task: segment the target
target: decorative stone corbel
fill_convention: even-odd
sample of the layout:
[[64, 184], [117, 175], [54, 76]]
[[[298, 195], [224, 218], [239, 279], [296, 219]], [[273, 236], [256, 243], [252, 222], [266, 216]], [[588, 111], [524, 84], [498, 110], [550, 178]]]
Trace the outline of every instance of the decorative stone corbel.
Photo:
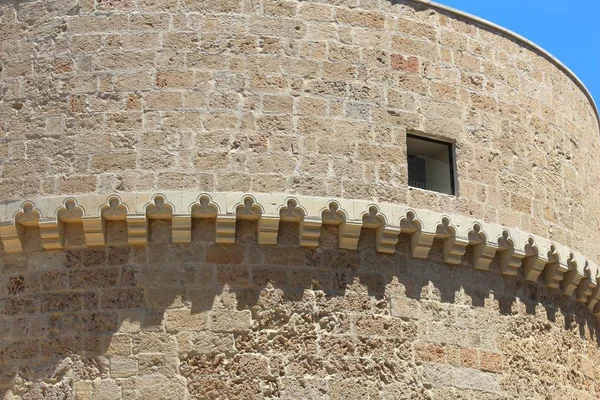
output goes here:
[[64, 224], [80, 222], [84, 214], [83, 208], [78, 205], [76, 200], [72, 198], [69, 198], [64, 201], [62, 206], [56, 210], [56, 219], [41, 219], [39, 223], [40, 233], [42, 241], [42, 246], [47, 250], [58, 250], [64, 248]]
[[105, 236], [105, 222], [103, 218], [99, 217], [89, 217], [85, 216], [87, 217], [82, 217], [82, 222], [84, 234], [85, 241], [87, 246], [100, 246], [105, 245], [106, 241]]
[[187, 243], [191, 243], [192, 237], [192, 220], [191, 215], [185, 214], [172, 214], [172, 243], [179, 243], [183, 244]]
[[43, 219], [39, 221], [40, 235], [42, 241], [42, 245], [45, 250], [59, 250], [64, 248], [64, 227], [63, 223], [59, 220], [53, 219]]
[[299, 238], [300, 246], [313, 248], [318, 247], [320, 240], [322, 221], [321, 219], [315, 218], [304, 217], [300, 224], [299, 229], [300, 233]]
[[575, 255], [571, 253], [567, 262], [568, 270], [563, 274], [563, 278], [560, 283], [561, 289], [566, 296], [572, 296], [584, 278], [585, 276], [585, 269], [590, 267], [587, 266], [587, 261], [583, 260], [576, 260]]
[[154, 219], [167, 220], [171, 219], [174, 211], [174, 206], [166, 201], [165, 197], [161, 195], [155, 195], [152, 200], [152, 203], [147, 204], [145, 210], [146, 210], [146, 214], [149, 219]]
[[554, 245], [550, 245], [552, 246], [548, 252], [548, 262], [544, 270], [544, 278], [545, 284], [548, 288], [555, 289], [559, 287], [561, 282], [563, 278], [564, 273], [568, 271], [568, 266], [560, 262], [560, 257]]
[[107, 203], [100, 208], [100, 214], [102, 218], [108, 221], [122, 220], [126, 220], [129, 210], [126, 204], [124, 204], [118, 196], [111, 196], [107, 199]]
[[401, 233], [401, 228], [399, 227], [388, 225], [384, 225], [377, 228], [376, 233], [376, 251], [381, 253], [394, 254], [396, 250], [396, 246], [398, 242], [400, 233]]
[[[85, 210], [80, 206], [74, 198], [69, 198], [64, 201], [62, 206], [56, 212], [56, 220], [54, 221], [40, 222], [40, 231], [42, 234], [42, 244], [45, 249], [52, 250], [62, 249], [64, 246], [64, 224], [71, 224], [81, 222], [83, 225], [83, 215], [85, 214]], [[85, 225], [84, 227], [84, 236], [85, 234]], [[46, 238], [44, 238], [44, 234], [46, 234]]]
[[575, 293], [575, 298], [577, 302], [582, 303], [587, 303], [588, 299], [592, 294], [597, 285], [596, 279], [592, 279], [592, 273], [587, 261], [586, 262], [584, 272], [585, 276], [577, 287]]
[[208, 194], [201, 194], [197, 199], [196, 203], [192, 204], [190, 208], [192, 218], [216, 218], [219, 212], [219, 207], [212, 199]]
[[345, 221], [340, 225], [339, 234], [339, 247], [343, 249], [350, 250], [355, 250], [357, 249], [361, 231], [362, 229], [362, 223], [353, 221]]
[[262, 207], [257, 203], [254, 197], [248, 195], [244, 197], [242, 202], [235, 206], [235, 211], [237, 218], [242, 219], [258, 220], [263, 213]]
[[303, 208], [299, 205], [297, 200], [293, 198], [288, 198], [285, 206], [281, 207], [279, 211], [280, 220], [287, 222], [300, 222], [307, 214]]
[[423, 259], [427, 259], [435, 238], [435, 232], [426, 232], [422, 231], [422, 223], [416, 218], [416, 214], [410, 210], [406, 213], [406, 217], [402, 218], [400, 222], [401, 233], [409, 233], [411, 236], [411, 256], [414, 258]]
[[339, 204], [335, 200], [328, 203], [328, 208], [322, 211], [322, 224], [339, 225], [339, 242], [338, 244], [341, 249], [356, 250], [358, 246], [358, 242], [362, 226], [362, 222], [356, 221], [349, 221], [346, 212], [342, 211]]
[[461, 238], [456, 235], [456, 228], [452, 226], [448, 217], [443, 217], [441, 224], [438, 224], [436, 231], [436, 237], [443, 239], [443, 259], [445, 263], [452, 265], [457, 265], [461, 263], [467, 247], [469, 244], [468, 238]]
[[215, 242], [218, 244], [233, 244], [235, 241], [236, 219], [236, 215], [224, 214], [220, 214], [220, 208], [218, 204], [214, 202], [210, 195], [206, 194], [201, 194], [195, 203], [191, 205], [191, 218], [215, 218], [216, 231], [215, 234]]
[[132, 245], [147, 245], [148, 241], [148, 219], [165, 219], [171, 217], [172, 207], [166, 204], [164, 197], [161, 195], [155, 195], [152, 200], [152, 202], [146, 205], [144, 214], [127, 214], [126, 218], [128, 230], [128, 242]]
[[26, 202], [22, 204], [21, 209], [14, 214], [12, 223], [7, 225], [0, 226], [0, 234], [4, 247], [4, 251], [8, 253], [17, 253], [23, 251], [24, 239], [24, 231], [25, 227], [38, 226], [41, 218], [41, 214], [39, 210], [37, 210], [32, 202]]
[[502, 236], [498, 240], [498, 250], [500, 253], [501, 270], [503, 275], [510, 276], [515, 276], [517, 273], [519, 268], [522, 264], [522, 261], [525, 256], [525, 252], [515, 248], [515, 241], [510, 237], [510, 233], [506, 230], [502, 230]]
[[303, 247], [308, 247], [313, 248], [318, 246], [321, 232], [322, 220], [317, 218], [309, 218], [305, 209], [299, 205], [296, 199], [291, 198], [286, 200], [286, 205], [280, 209], [280, 220], [288, 222], [299, 222], [299, 245]]
[[218, 244], [235, 244], [236, 220], [236, 215], [223, 214], [225, 215], [218, 215], [216, 218], [216, 233], [215, 242]]
[[166, 199], [163, 195], [155, 195], [152, 200], [153, 202], [146, 205], [146, 213], [147, 219], [166, 220], [171, 220], [172, 240], [173, 243], [191, 243], [191, 215], [179, 214], [175, 214], [175, 207], [170, 203]]
[[18, 253], [23, 251], [24, 233], [24, 228], [22, 225], [15, 223], [9, 223], [9, 224], [0, 226], [0, 236], [6, 253]]
[[475, 223], [472, 230], [469, 231], [469, 242], [473, 247], [473, 260], [474, 268], [481, 270], [488, 270], [490, 264], [495, 257], [496, 247], [488, 243], [486, 234], [482, 230], [479, 224]]
[[536, 282], [539, 276], [542, 272], [548, 262], [547, 257], [543, 257], [540, 253], [539, 248], [535, 245], [533, 237], [529, 237], [528, 242], [525, 246], [525, 256], [522, 261], [523, 270], [525, 279], [532, 282]]
[[21, 210], [17, 211], [14, 216], [14, 221], [15, 223], [25, 227], [31, 227], [39, 225], [39, 221], [42, 219], [41, 212], [35, 207], [33, 203], [28, 201], [22, 204]]
[[99, 210], [100, 217], [86, 216], [82, 217], [82, 221], [85, 237], [86, 245], [91, 246], [96, 246], [105, 245], [106, 241], [106, 221], [127, 220], [128, 208], [118, 196], [110, 196], [107, 201]]
[[376, 229], [376, 251], [383, 253], [392, 254], [395, 252], [397, 243], [399, 239], [400, 227], [396, 227], [389, 225], [387, 225], [385, 216], [379, 212], [378, 206], [373, 205], [369, 207], [368, 212], [364, 213], [362, 219], [364, 228]]
[[81, 222], [82, 218], [85, 213], [85, 211], [82, 207], [78, 205], [77, 201], [73, 198], [69, 198], [64, 201], [63, 206], [59, 208], [56, 212], [57, 219], [65, 223], [74, 223]]
[[128, 243], [131, 245], [146, 245], [148, 242], [147, 234], [148, 228], [147, 219], [146, 215], [127, 214], [126, 218], [128, 237]]
[[592, 292], [588, 297], [588, 302], [586, 306], [589, 310], [593, 312], [595, 310], [596, 306], [600, 306], [600, 285], [598, 285], [598, 281], [600, 277], [600, 272], [597, 271], [597, 272], [594, 280], [592, 277], [592, 281], [595, 286], [593, 287]]
[[258, 224], [258, 245], [273, 245], [277, 244], [277, 240], [280, 220], [279, 216], [269, 215], [261, 215]]
[[257, 232], [258, 242], [259, 245], [273, 245], [277, 243], [277, 238], [278, 234], [280, 217], [277, 215], [265, 215], [264, 211], [262, 206], [256, 202], [256, 199], [252, 196], [247, 195], [243, 199], [242, 203], [235, 207], [236, 213], [236, 217], [240, 219], [258, 220]]

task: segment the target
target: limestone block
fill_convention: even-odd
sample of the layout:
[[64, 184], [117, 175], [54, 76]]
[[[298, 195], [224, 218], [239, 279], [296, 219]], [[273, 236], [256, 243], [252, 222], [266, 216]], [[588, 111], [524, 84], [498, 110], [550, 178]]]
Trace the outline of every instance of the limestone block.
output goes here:
[[514, 239], [510, 237], [510, 233], [506, 230], [502, 231], [502, 237], [498, 239], [498, 252], [500, 252], [500, 261], [503, 275], [512, 276], [516, 275], [518, 273], [518, 269], [521, 267], [523, 258], [527, 255], [525, 252], [517, 248]]
[[105, 245], [105, 220], [100, 217], [83, 217], [82, 220], [86, 246], [101, 246]]
[[125, 357], [111, 357], [110, 364], [110, 374], [111, 378], [125, 378], [133, 376], [137, 374], [138, 370], [138, 362], [135, 358]]
[[216, 333], [208, 331], [195, 331], [182, 331], [177, 334], [178, 349], [180, 353], [191, 352], [196, 352], [200, 354], [231, 353], [235, 351], [235, 343], [233, 334], [223, 333]]
[[167, 331], [198, 331], [206, 329], [207, 325], [207, 313], [194, 313], [187, 309], [182, 309], [180, 310], [171, 310], [167, 311], [165, 325]]
[[303, 207], [298, 204], [298, 200], [293, 198], [288, 198], [285, 202], [285, 206], [280, 207], [279, 212], [280, 220], [288, 222], [299, 222], [307, 215], [307, 211]]
[[99, 400], [109, 400], [119, 398], [121, 397], [121, 390], [120, 386], [116, 382], [116, 381], [111, 379], [101, 380], [98, 379], [93, 382], [93, 391], [94, 395], [93, 398]]
[[339, 247], [343, 249], [352, 250], [356, 250], [357, 248], [361, 230], [362, 228], [362, 223], [353, 221], [345, 221], [340, 224], [339, 231]]
[[261, 245], [277, 245], [277, 237], [279, 229], [279, 225], [280, 217], [272, 215], [261, 215], [258, 224], [258, 243]]
[[10, 253], [17, 253], [23, 251], [22, 245], [23, 241], [23, 226], [19, 224], [12, 224], [8, 225], [4, 225], [0, 226], [0, 236], [5, 252]]
[[190, 243], [192, 239], [191, 226], [192, 228], [192, 219], [190, 215], [172, 215], [172, 239], [173, 243]]
[[544, 281], [547, 287], [553, 289], [558, 289], [565, 273], [570, 269], [567, 264], [567, 260], [561, 258], [557, 250], [555, 245], [552, 245], [550, 250], [548, 254], [548, 262], [544, 270]]
[[299, 242], [300, 246], [307, 247], [315, 247], [319, 246], [319, 240], [321, 232], [322, 221], [319, 219], [306, 217], [301, 220], [299, 227]]
[[42, 240], [42, 244], [45, 250], [58, 250], [64, 248], [64, 226], [62, 221], [52, 220], [45, 220], [43, 219], [39, 221], [40, 235]]
[[128, 241], [130, 245], [146, 245], [148, 241], [148, 223], [146, 215], [133, 215], [129, 214], [126, 216], [128, 235]]
[[239, 311], [231, 310], [213, 310], [209, 315], [208, 323], [209, 328], [213, 331], [232, 332], [249, 330], [252, 326], [252, 316], [250, 310], [243, 310]]
[[[409, 233], [411, 236], [411, 257], [422, 259], [427, 259], [435, 238], [435, 230], [427, 232], [422, 230], [424, 223], [422, 220], [418, 219], [414, 211], [410, 210], [406, 213], [406, 217], [400, 221], [401, 233]], [[424, 215], [428, 217], [428, 214]]]
[[376, 231], [376, 251], [384, 253], [393, 254], [396, 249], [396, 245], [398, 242], [401, 231], [401, 227], [387, 226], [379, 226]]
[[[106, 220], [112, 221], [113, 220], [125, 220], [129, 212], [129, 207], [122, 201], [121, 197], [117, 196], [110, 196], [99, 208], [101, 217]], [[130, 200], [133, 201], [133, 199]]]
[[467, 237], [461, 237], [457, 235], [458, 229], [450, 223], [450, 219], [447, 217], [443, 217], [441, 223], [437, 225], [436, 232], [436, 237], [441, 238], [444, 240], [443, 255], [444, 262], [453, 265], [457, 265], [461, 263], [467, 247], [469, 245], [469, 241]]
[[92, 382], [90, 381], [85, 381], [82, 380], [74, 382], [73, 386], [74, 388], [74, 392], [77, 399], [86, 400], [91, 400], [92, 398]]
[[474, 224], [472, 229], [469, 233], [469, 241], [472, 246], [473, 244], [473, 260], [475, 268], [481, 270], [488, 270], [490, 264], [495, 256], [497, 248], [497, 244], [495, 247], [493, 244], [488, 242], [487, 235], [481, 230], [481, 226], [478, 224]]
[[578, 288], [586, 276], [589, 276], [589, 267], [586, 260], [582, 257], [579, 257], [572, 253], [567, 261], [567, 266], [568, 270], [564, 273], [561, 283], [561, 288], [564, 294], [568, 296], [572, 296], [577, 288]]
[[524, 271], [524, 276], [527, 280], [532, 282], [536, 282], [539, 276], [543, 271], [548, 260], [540, 251], [533, 238], [529, 236], [528, 242], [525, 247], [525, 256], [522, 262], [523, 267]]
[[216, 218], [216, 243], [221, 244], [233, 244], [235, 241], [236, 217], [235, 215], [218, 215]]
[[593, 293], [597, 285], [597, 281], [591, 279], [591, 272], [588, 267], [585, 272], [585, 278], [582, 279], [580, 283], [577, 287], [574, 294], [577, 302], [582, 303], [587, 303], [589, 298]]

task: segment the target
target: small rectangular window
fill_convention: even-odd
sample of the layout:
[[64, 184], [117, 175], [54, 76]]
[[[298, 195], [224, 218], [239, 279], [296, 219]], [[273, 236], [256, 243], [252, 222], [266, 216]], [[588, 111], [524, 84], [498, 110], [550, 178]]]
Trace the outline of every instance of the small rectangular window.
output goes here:
[[451, 195], [455, 194], [454, 160], [452, 143], [444, 142], [428, 138], [407, 134], [408, 181], [408, 185], [412, 187], [434, 191]]

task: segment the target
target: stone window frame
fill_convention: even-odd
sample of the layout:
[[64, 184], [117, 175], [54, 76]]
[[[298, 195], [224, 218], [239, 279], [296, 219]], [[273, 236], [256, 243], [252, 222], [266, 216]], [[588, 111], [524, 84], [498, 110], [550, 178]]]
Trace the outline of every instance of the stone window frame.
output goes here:
[[[441, 194], [456, 197], [458, 197], [458, 190], [459, 186], [458, 183], [456, 155], [456, 141], [449, 139], [429, 136], [420, 132], [412, 131], [407, 131], [406, 136], [406, 151], [407, 173], [407, 185], [410, 189], [414, 189], [427, 191]], [[447, 146], [448, 148], [450, 183], [451, 194], [429, 189], [413, 186], [411, 186], [408, 177], [408, 139], [411, 138], [433, 143]]]

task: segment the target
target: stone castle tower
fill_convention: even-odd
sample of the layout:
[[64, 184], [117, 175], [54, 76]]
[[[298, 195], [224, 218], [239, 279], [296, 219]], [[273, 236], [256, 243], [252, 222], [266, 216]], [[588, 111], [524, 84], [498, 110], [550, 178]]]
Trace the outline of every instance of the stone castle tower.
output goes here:
[[490, 23], [425, 0], [0, 0], [0, 397], [33, 399], [591, 399], [600, 396], [599, 300], [600, 152], [598, 113], [584, 85], [562, 64], [533, 43]]

